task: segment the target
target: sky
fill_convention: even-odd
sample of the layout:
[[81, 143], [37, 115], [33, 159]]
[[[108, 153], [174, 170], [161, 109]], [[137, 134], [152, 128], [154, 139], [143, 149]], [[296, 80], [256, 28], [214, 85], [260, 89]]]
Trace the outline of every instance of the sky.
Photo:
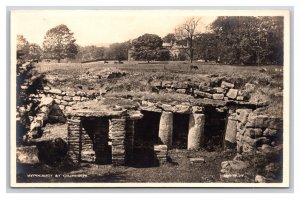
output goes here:
[[95, 45], [99, 46], [117, 42], [122, 42], [134, 39], [146, 33], [156, 34], [162, 37], [166, 36], [169, 33], [174, 33], [175, 27], [184, 22], [185, 18], [192, 16], [201, 16], [202, 18], [198, 31], [202, 32], [206, 31], [206, 26], [215, 20], [217, 16], [204, 15], [198, 10], [113, 10], [38, 10], [32, 11], [28, 10], [24, 11], [13, 11], [11, 17], [12, 38], [18, 34], [22, 35], [31, 43], [36, 43], [42, 46], [44, 36], [48, 30], [58, 25], [63, 24], [67, 25], [74, 34], [77, 44], [84, 46], [89, 45]]

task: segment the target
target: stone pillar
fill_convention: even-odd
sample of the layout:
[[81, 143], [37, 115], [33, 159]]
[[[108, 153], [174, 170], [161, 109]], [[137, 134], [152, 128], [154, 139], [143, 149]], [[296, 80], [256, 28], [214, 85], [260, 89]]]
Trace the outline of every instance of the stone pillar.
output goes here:
[[81, 140], [81, 136], [82, 130], [81, 121], [79, 117], [73, 117], [72, 119], [68, 119], [68, 155], [72, 160], [75, 163], [79, 163], [81, 159], [81, 146], [82, 148]]
[[124, 165], [125, 163], [125, 136], [126, 130], [125, 132], [126, 126], [126, 120], [124, 119], [110, 119], [109, 124], [109, 133], [112, 140], [112, 163], [115, 165]]
[[204, 136], [204, 129], [205, 119], [205, 115], [203, 114], [192, 113], [191, 115], [190, 113], [189, 124], [188, 143], [188, 149], [194, 150], [192, 149], [198, 149], [203, 146]]
[[234, 116], [230, 116], [229, 115], [228, 120], [226, 128], [225, 137], [225, 141], [227, 141], [231, 143], [236, 143], [237, 126], [237, 121], [235, 117]]
[[169, 147], [173, 146], [172, 145], [172, 141], [173, 127], [173, 113], [169, 112], [162, 112], [160, 120], [159, 129], [159, 139], [161, 140], [162, 144], [167, 145]]
[[130, 164], [133, 163], [133, 159], [134, 155], [133, 152], [134, 146], [134, 142], [135, 124], [135, 120], [129, 119], [126, 121], [126, 125], [125, 142], [125, 158], [126, 164]]
[[99, 164], [109, 164], [111, 159], [110, 148], [109, 150], [108, 142], [109, 132], [108, 119], [106, 118], [99, 118], [95, 119], [95, 125], [94, 144], [94, 149], [96, 153], [96, 162]]

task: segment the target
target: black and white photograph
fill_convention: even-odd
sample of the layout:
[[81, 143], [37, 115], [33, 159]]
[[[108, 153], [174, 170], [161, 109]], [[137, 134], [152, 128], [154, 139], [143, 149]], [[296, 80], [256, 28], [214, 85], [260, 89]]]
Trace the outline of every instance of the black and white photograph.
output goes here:
[[10, 11], [11, 87], [10, 178], [12, 187], [283, 187], [289, 187], [290, 124], [290, 14], [288, 10], [250, 10], [174, 9], [147, 9], [41, 10], [17, 10]]

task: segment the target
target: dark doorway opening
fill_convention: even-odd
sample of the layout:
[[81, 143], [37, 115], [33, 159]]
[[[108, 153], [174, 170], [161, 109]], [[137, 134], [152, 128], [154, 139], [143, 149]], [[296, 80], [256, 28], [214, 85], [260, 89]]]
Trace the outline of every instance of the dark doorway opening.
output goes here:
[[96, 158], [95, 162], [98, 164], [111, 164], [112, 160], [112, 149], [110, 145], [109, 144], [109, 121], [107, 117], [102, 117], [100, 118], [91, 118], [83, 119], [82, 122], [82, 126], [85, 130], [89, 136], [92, 141], [93, 145], [93, 149], [95, 152]]
[[161, 113], [155, 112], [145, 111], [141, 111], [144, 116], [142, 119], [136, 121], [134, 139], [133, 155], [133, 159], [132, 166], [139, 167], [148, 167], [157, 166], [157, 162], [155, 156], [154, 149], [154, 145], [158, 143], [159, 142], [158, 135], [159, 129], [159, 125]]
[[174, 148], [183, 149], [187, 149], [188, 130], [189, 128], [189, 114], [182, 114], [174, 113], [173, 116], [173, 134], [172, 147]]
[[227, 116], [227, 112], [218, 112], [215, 107], [205, 107], [205, 116], [204, 137], [204, 148], [208, 150], [209, 151], [215, 151], [223, 148], [223, 141], [225, 132], [226, 120]]

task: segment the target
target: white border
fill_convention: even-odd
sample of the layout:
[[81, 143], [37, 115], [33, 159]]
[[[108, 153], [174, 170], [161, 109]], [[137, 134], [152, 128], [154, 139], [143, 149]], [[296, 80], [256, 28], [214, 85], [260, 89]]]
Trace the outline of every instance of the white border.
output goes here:
[[[15, 57], [16, 47], [16, 33], [14, 23], [15, 20], [14, 15], [11, 15], [11, 57], [11, 110], [11, 141], [10, 139], [11, 149], [10, 153], [11, 159], [11, 168], [10, 172], [11, 178], [11, 186], [14, 187], [288, 187], [289, 185], [289, 143], [290, 133], [289, 124], [290, 120], [289, 115], [290, 110], [289, 106], [290, 86], [290, 18], [289, 11], [285, 10], [211, 10], [183, 10], [181, 9], [176, 12], [181, 13], [182, 10], [184, 13], [201, 12], [202, 15], [223, 15], [232, 16], [236, 15], [245, 16], [284, 16], [284, 139], [283, 171], [284, 173], [282, 183], [16, 183], [16, 130], [16, 125], [15, 121], [16, 111], [16, 102], [15, 104], [16, 96], [16, 61]], [[132, 12], [136, 12], [143, 15], [145, 11], [137, 10], [126, 10], [122, 14], [128, 14], [132, 15]], [[168, 12], [168, 10], [154, 10], [156, 14], [162, 14]], [[30, 9], [24, 12], [31, 12]], [[58, 12], [64, 12], [63, 10]], [[108, 10], [107, 14], [109, 14]]]

